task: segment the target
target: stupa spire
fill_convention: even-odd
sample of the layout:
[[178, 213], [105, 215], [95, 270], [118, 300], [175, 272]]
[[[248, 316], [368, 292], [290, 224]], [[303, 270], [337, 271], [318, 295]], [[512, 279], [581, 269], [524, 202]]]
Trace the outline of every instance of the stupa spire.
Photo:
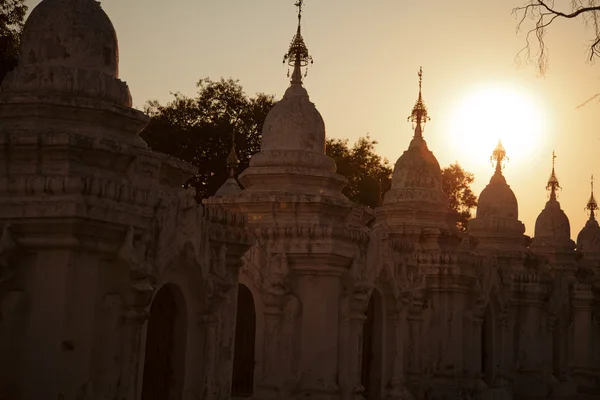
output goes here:
[[235, 178], [235, 171], [240, 161], [239, 160], [236, 153], [235, 140], [235, 132], [233, 132], [232, 135], [232, 139], [231, 148], [227, 158], [227, 164], [226, 164], [228, 171], [228, 178]]
[[553, 150], [552, 157], [552, 171], [546, 187], [547, 190], [550, 190], [550, 200], [556, 200], [557, 196], [556, 191], [561, 188], [557, 177], [555, 173], [555, 162], [556, 156], [554, 151]]
[[[298, 22], [297, 31], [290, 44], [288, 51], [284, 56], [283, 61], [284, 65], [287, 62], [289, 66], [293, 67], [293, 71], [291, 75], [291, 83], [292, 85], [296, 84], [301, 85], [303, 76], [302, 69], [313, 63], [312, 56], [309, 55], [308, 50], [301, 33], [301, 24], [303, 0], [299, 0], [294, 4], [298, 9]], [[308, 70], [305, 70], [304, 77], [306, 76]], [[289, 69], [288, 71], [288, 77], [290, 76]]]
[[500, 138], [498, 143], [492, 154], [490, 158], [493, 166], [495, 162], [495, 173], [501, 174], [502, 170], [504, 166], [504, 162], [510, 159], [506, 156], [506, 152], [502, 144]]
[[590, 220], [595, 220], [595, 211], [599, 209], [599, 208], [594, 196], [594, 178], [592, 174], [591, 179], [591, 195], [589, 199], [585, 209], [589, 211], [590, 215]]
[[422, 133], [425, 123], [430, 120], [427, 110], [422, 97], [422, 80], [423, 72], [421, 66], [418, 73], [419, 81], [419, 91], [418, 98], [414, 106], [410, 116], [408, 117], [408, 121], [412, 122], [415, 130], [414, 137], [417, 138], [422, 138]]

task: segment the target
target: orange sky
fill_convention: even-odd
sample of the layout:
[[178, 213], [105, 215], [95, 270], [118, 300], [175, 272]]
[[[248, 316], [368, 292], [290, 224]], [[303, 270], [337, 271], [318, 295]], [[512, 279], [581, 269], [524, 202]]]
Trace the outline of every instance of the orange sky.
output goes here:
[[[541, 138], [527, 150], [506, 148], [510, 160], [504, 172], [519, 201], [520, 218], [525, 224], [529, 235], [533, 234], [535, 220], [547, 200], [545, 185], [550, 173], [552, 148], [558, 153], [556, 171], [563, 189], [558, 200], [569, 217], [573, 240], [587, 219], [584, 208], [589, 195], [589, 176], [593, 173], [600, 179], [600, 166], [596, 160], [600, 134], [597, 130], [600, 104], [594, 102], [581, 109], [574, 108], [600, 90], [598, 66], [587, 64], [585, 28], [578, 22], [558, 22], [546, 38], [550, 51], [550, 69], [544, 78], [538, 78], [532, 66], [517, 68], [513, 59], [524, 44], [524, 37], [515, 33], [516, 21], [510, 10], [526, 0], [485, 1], [477, 0], [424, 0], [409, 2], [390, 0], [306, 0], [302, 34], [315, 61], [304, 83], [325, 120], [329, 136], [354, 140], [368, 132], [379, 142], [378, 151], [393, 163], [407, 147], [412, 134], [410, 124], [405, 122], [417, 96], [417, 71], [421, 64], [424, 70], [424, 98], [432, 118], [425, 133], [425, 138], [442, 166], [457, 161], [477, 176], [473, 190], [478, 194], [494, 172], [488, 160], [493, 148], [485, 150], [459, 143], [451, 123], [456, 108], [477, 86], [490, 84], [509, 85], [533, 99], [545, 118], [545, 129]], [[174, 0], [103, 0], [101, 4], [114, 23], [120, 42], [120, 75], [130, 86], [136, 107], [141, 107], [148, 99], [169, 100], [172, 90], [194, 95], [196, 81], [201, 78], [233, 77], [240, 80], [247, 93], [264, 92], [281, 96], [287, 87], [286, 68], [282, 66], [282, 58], [295, 31], [295, 10], [292, 0]], [[482, 135], [490, 134], [490, 126], [474, 121]], [[510, 127], [511, 114], [502, 112], [499, 118], [506, 118]], [[40, 0], [32, 0], [26, 3], [33, 8]], [[557, 0], [557, 4], [569, 5], [569, 0]]]

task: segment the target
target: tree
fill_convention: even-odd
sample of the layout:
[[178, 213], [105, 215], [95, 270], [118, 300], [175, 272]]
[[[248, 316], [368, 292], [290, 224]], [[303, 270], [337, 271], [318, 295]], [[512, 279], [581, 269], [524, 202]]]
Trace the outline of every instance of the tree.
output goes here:
[[529, 0], [527, 4], [513, 9], [513, 13], [519, 20], [516, 30], [520, 30], [525, 20], [530, 19], [534, 21], [534, 27], [527, 32], [526, 39], [526, 45], [519, 54], [525, 53], [527, 61], [531, 59], [531, 35], [534, 35], [537, 40], [539, 47], [536, 57], [536, 67], [541, 74], [545, 73], [548, 67], [548, 50], [544, 41], [547, 29], [556, 19], [579, 19], [590, 29], [591, 37], [588, 53], [588, 58], [591, 62], [600, 55], [600, 0], [570, 0], [570, 7], [559, 8], [555, 6], [555, 0]]
[[375, 146], [377, 142], [368, 136], [362, 137], [350, 148], [347, 140], [335, 139], [327, 139], [326, 152], [336, 163], [338, 173], [346, 177], [349, 181], [343, 192], [351, 201], [374, 208], [380, 204], [381, 195], [390, 189], [392, 169], [387, 159], [383, 159], [375, 153]]
[[25, 4], [25, 0], [0, 0], [0, 83], [2, 82], [6, 74], [17, 65], [20, 38], [24, 23], [24, 19], [27, 9]]
[[177, 157], [198, 167], [200, 173], [185, 184], [195, 187], [198, 200], [213, 195], [227, 178], [226, 159], [231, 147], [234, 135], [240, 171], [248, 167], [250, 156], [260, 150], [262, 124], [267, 114], [275, 103], [274, 96], [259, 93], [252, 97], [247, 97], [238, 81], [232, 79], [213, 81], [207, 78], [197, 82], [198, 92], [196, 98], [190, 98], [178, 93], [173, 93], [174, 99], [163, 106], [157, 101], [149, 101], [144, 108], [151, 118], [149, 125], [141, 134], [151, 149]]
[[442, 170], [442, 184], [443, 190], [447, 195], [449, 199], [449, 207], [459, 213], [458, 228], [462, 231], [466, 231], [468, 220], [472, 218], [471, 210], [477, 206], [477, 199], [470, 187], [474, 180], [474, 175], [464, 170], [458, 163], [454, 163]]

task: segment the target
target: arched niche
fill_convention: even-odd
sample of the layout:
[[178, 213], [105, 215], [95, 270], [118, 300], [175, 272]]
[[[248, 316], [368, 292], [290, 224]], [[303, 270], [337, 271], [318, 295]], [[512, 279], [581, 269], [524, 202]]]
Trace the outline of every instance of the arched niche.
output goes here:
[[252, 396], [254, 387], [255, 357], [256, 329], [256, 311], [254, 299], [251, 291], [246, 285], [239, 283], [238, 288], [234, 352], [233, 366], [232, 385], [231, 390], [232, 396], [243, 397], [248, 397]]
[[382, 297], [378, 290], [374, 289], [369, 299], [366, 314], [366, 318], [363, 325], [362, 346], [361, 377], [361, 384], [364, 389], [364, 395], [366, 399], [376, 399], [381, 398], [383, 377], [383, 348], [384, 328], [383, 324], [384, 314]]
[[152, 301], [147, 326], [141, 400], [161, 400], [173, 398], [180, 398], [182, 393], [185, 369], [185, 356], [187, 336], [186, 306], [183, 294], [178, 286], [171, 284], [166, 284], [159, 289]]

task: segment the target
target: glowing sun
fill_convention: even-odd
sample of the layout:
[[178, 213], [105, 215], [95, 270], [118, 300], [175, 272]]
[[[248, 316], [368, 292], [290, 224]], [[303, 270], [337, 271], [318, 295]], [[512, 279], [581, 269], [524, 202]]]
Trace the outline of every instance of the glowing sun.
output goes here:
[[458, 103], [456, 109], [452, 112], [450, 126], [452, 141], [457, 147], [458, 151], [477, 163], [484, 162], [489, 162], [489, 158], [500, 138], [511, 161], [520, 161], [533, 151], [544, 133], [544, 121], [543, 114], [533, 99], [526, 91], [506, 85], [494, 84], [478, 86]]

